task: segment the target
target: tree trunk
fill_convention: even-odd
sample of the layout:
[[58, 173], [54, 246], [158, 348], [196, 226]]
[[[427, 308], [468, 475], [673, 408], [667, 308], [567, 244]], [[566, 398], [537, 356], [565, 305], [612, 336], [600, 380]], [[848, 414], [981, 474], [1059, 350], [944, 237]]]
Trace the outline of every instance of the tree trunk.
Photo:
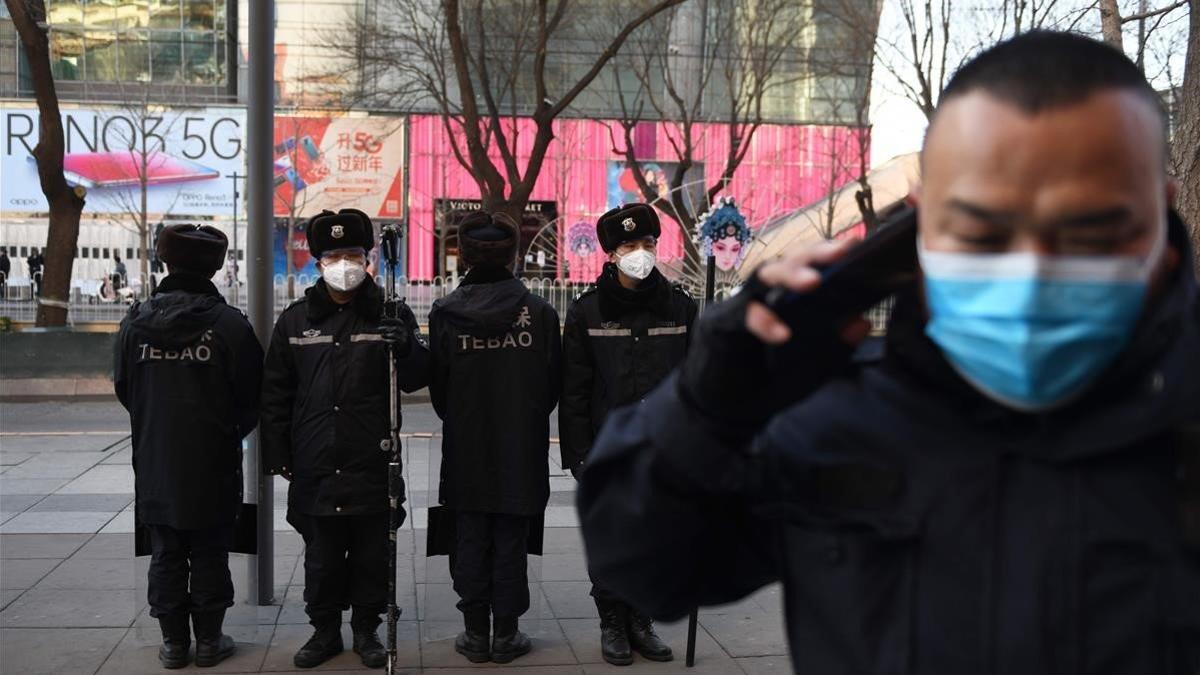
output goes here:
[[150, 281], [149, 250], [148, 195], [147, 193], [148, 181], [146, 154], [144, 146], [145, 142], [143, 137], [142, 173], [140, 201], [139, 242], [141, 257], [139, 268], [141, 279], [141, 297], [145, 298], [149, 296], [151, 285]]
[[48, 34], [37, 25], [47, 19], [43, 0], [5, 0], [27, 58], [39, 113], [40, 137], [33, 153], [37, 163], [40, 185], [49, 203], [49, 223], [42, 283], [38, 299], [36, 326], [64, 326], [67, 322], [71, 275], [78, 240], [80, 216], [83, 208], [85, 191], [82, 187], [70, 188], [63, 174], [64, 132], [49, 59]]
[[1099, 8], [1101, 20], [1101, 31], [1104, 42], [1123, 52], [1123, 40], [1121, 28], [1122, 22], [1117, 0], [1099, 0]]
[[1200, 0], [1190, 0], [1189, 29], [1182, 84], [1179, 93], [1176, 97], [1175, 126], [1172, 144], [1174, 174], [1179, 183], [1179, 192], [1176, 203], [1177, 209], [1191, 230], [1195, 259], [1200, 262], [1200, 177]]
[[295, 274], [293, 252], [293, 241], [296, 219], [294, 213], [288, 216], [285, 235], [286, 239], [283, 248], [284, 254], [286, 261], [286, 280], [288, 300], [289, 302], [295, 298]]

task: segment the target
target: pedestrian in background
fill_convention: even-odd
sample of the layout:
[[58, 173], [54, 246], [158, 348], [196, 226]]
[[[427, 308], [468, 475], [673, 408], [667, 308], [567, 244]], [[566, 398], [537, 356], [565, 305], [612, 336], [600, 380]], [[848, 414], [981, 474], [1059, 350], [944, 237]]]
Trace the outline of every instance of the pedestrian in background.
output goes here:
[[1177, 188], [1167, 175], [1166, 126], [1161, 97], [1124, 53], [1078, 35], [1033, 31], [994, 46], [967, 63], [949, 80], [924, 141], [915, 251], [920, 279], [899, 290], [885, 342], [851, 355], [871, 325], [812, 315], [800, 334], [754, 299], [776, 286], [801, 294], [820, 287], [819, 268], [840, 259], [848, 244], [823, 244], [761, 268], [745, 292], [706, 313], [683, 367], [639, 405], [613, 413], [589, 456], [578, 496], [590, 568], [602, 582], [658, 618], [683, 617], [692, 606], [731, 602], [782, 578], [790, 653], [796, 673], [1200, 673], [1200, 303], [1187, 228], [1169, 209]]
[[450, 559], [452, 577], [466, 629], [456, 638], [455, 649], [473, 662], [507, 663], [531, 650], [531, 640], [519, 630], [518, 620], [530, 607], [526, 560], [531, 540], [541, 543], [541, 521], [549, 496], [549, 418], [558, 400], [561, 378], [561, 351], [558, 315], [550, 304], [532, 293], [512, 273], [519, 242], [518, 225], [506, 215], [473, 212], [458, 227], [460, 258], [467, 271], [460, 287], [435, 303], [430, 313], [432, 376], [430, 390], [433, 406], [444, 423], [439, 503], [454, 513], [455, 544]]
[[111, 276], [113, 289], [114, 293], [119, 291], [124, 286], [127, 279], [127, 271], [125, 265], [118, 254], [114, 252], [113, 256], [114, 264], [113, 274]]
[[8, 279], [11, 272], [11, 263], [6, 250], [0, 247], [0, 301], [7, 300], [7, 289]]
[[[563, 333], [563, 393], [559, 408], [562, 463], [578, 478], [599, 430], [611, 411], [625, 405], [638, 403], [682, 361], [687, 352], [692, 327], [698, 311], [697, 303], [680, 287], [667, 280], [656, 267], [656, 247], [662, 229], [656, 212], [650, 205], [637, 203], [615, 208], [602, 215], [596, 225], [598, 240], [609, 258], [594, 286], [577, 297], [568, 310]], [[633, 661], [632, 650], [655, 662], [672, 660], [672, 651], [656, 634], [650, 617], [634, 608], [593, 578], [592, 594], [600, 617], [602, 657], [612, 665], [630, 665]]]
[[152, 554], [148, 577], [149, 613], [159, 621], [163, 640], [158, 659], [166, 669], [182, 668], [188, 664], [192, 631], [196, 639], [195, 662], [200, 667], [214, 666], [234, 652], [234, 640], [221, 632], [225, 611], [233, 604], [234, 590], [228, 566], [228, 553], [233, 544], [234, 527], [242, 502], [242, 439], [257, 425], [263, 351], [251, 327], [242, 312], [227, 305], [211, 281], [224, 259], [226, 236], [211, 226], [175, 225], [164, 229], [156, 245], [170, 272], [149, 300], [134, 305], [122, 322], [115, 349], [114, 389], [131, 420], [137, 520], [149, 530]]
[[388, 453], [380, 449], [390, 433], [388, 343], [396, 344], [400, 388], [409, 393], [428, 385], [428, 351], [418, 339], [416, 319], [405, 303], [398, 306], [399, 319], [385, 318], [383, 292], [366, 271], [367, 254], [374, 246], [374, 228], [369, 218], [359, 210], [344, 209], [337, 213], [326, 211], [311, 219], [305, 233], [322, 277], [279, 316], [269, 346], [264, 373], [261, 440], [265, 473], [289, 479], [287, 520], [305, 539], [305, 603], [314, 634], [294, 656], [294, 666], [312, 669], [343, 651], [342, 612], [351, 608], [352, 646], [366, 667], [377, 668], [386, 664], [386, 652], [376, 633], [387, 604], [388, 502]]
[[42, 252], [35, 247], [26, 259], [26, 263], [35, 300], [40, 294], [42, 283], [42, 272], [44, 264], [44, 257]]

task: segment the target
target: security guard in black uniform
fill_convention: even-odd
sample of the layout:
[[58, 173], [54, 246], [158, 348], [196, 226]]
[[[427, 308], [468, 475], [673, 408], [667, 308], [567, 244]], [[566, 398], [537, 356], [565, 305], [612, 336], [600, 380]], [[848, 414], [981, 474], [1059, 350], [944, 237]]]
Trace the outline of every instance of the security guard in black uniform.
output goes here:
[[[518, 629], [518, 620], [531, 606], [526, 566], [530, 541], [541, 542], [540, 520], [549, 498], [549, 419], [558, 400], [561, 378], [561, 348], [558, 316], [551, 304], [533, 294], [511, 272], [520, 240], [516, 223], [505, 215], [475, 212], [458, 227], [460, 257], [468, 271], [459, 289], [435, 303], [430, 315], [431, 376], [430, 393], [435, 410], [445, 422], [438, 502], [454, 514], [455, 542], [450, 564], [455, 590], [461, 598], [456, 607], [464, 614], [465, 629], [456, 639], [455, 649], [473, 662], [507, 663], [531, 651], [531, 640]], [[489, 618], [494, 629], [489, 641]]]
[[196, 639], [196, 666], [214, 666], [234, 652], [234, 642], [221, 632], [225, 610], [233, 604], [234, 591], [227, 560], [242, 499], [241, 442], [257, 423], [263, 351], [244, 314], [227, 304], [209, 279], [223, 265], [227, 241], [225, 235], [211, 226], [177, 225], [164, 228], [157, 241], [157, 253], [170, 271], [149, 300], [133, 306], [122, 323], [115, 347], [114, 391], [131, 416], [137, 521], [149, 531], [153, 556], [149, 570], [148, 599], [151, 615], [158, 619], [164, 640], [158, 656], [165, 668], [182, 668], [188, 664], [190, 643], [189, 614]]
[[382, 667], [387, 657], [376, 633], [386, 603], [388, 515], [387, 482], [388, 453], [379, 444], [390, 435], [388, 342], [396, 343], [401, 390], [411, 392], [428, 384], [428, 351], [416, 336], [416, 319], [404, 303], [399, 304], [399, 319], [385, 319], [383, 292], [367, 273], [367, 253], [375, 244], [370, 218], [357, 210], [345, 209], [337, 213], [326, 211], [310, 220], [306, 238], [323, 277], [279, 316], [269, 347], [264, 375], [261, 435], [264, 471], [289, 479], [288, 520], [305, 540], [305, 602], [315, 635], [296, 653], [293, 664], [303, 669], [317, 666], [344, 650], [340, 627], [343, 609], [352, 608], [353, 647], [367, 667]]
[[[562, 462], [577, 478], [599, 429], [612, 409], [638, 401], [663, 380], [686, 355], [691, 328], [698, 311], [697, 304], [684, 290], [668, 281], [655, 267], [657, 237], [662, 233], [658, 216], [650, 205], [635, 203], [607, 211], [597, 222], [598, 240], [610, 257], [594, 287], [580, 295], [567, 311], [563, 337], [565, 365], [563, 391], [559, 408]], [[592, 592], [601, 620], [603, 658], [613, 665], [631, 665], [633, 649], [652, 661], [670, 661], [673, 653], [655, 634], [650, 617], [632, 610], [628, 604], [593, 580]]]

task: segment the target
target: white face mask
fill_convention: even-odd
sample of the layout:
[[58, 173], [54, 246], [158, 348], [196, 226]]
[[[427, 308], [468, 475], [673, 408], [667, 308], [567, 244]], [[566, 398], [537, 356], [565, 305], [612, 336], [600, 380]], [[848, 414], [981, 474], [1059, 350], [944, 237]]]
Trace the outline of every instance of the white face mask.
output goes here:
[[639, 280], [644, 280], [649, 276], [655, 267], [656, 259], [655, 253], [643, 249], [639, 249], [617, 258], [618, 269], [630, 277]]
[[322, 265], [322, 277], [329, 286], [337, 291], [346, 292], [356, 289], [366, 278], [366, 270], [364, 264], [346, 259], [341, 259], [334, 263]]

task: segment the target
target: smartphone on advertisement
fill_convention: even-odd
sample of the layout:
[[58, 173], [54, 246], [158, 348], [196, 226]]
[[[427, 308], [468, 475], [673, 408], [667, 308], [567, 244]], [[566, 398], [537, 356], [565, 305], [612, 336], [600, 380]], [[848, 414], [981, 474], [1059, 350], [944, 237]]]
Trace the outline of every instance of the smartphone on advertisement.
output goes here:
[[213, 179], [219, 177], [219, 172], [193, 161], [176, 157], [157, 151], [153, 151], [143, 156], [135, 152], [122, 151], [118, 152], [74, 153], [64, 156], [64, 175], [69, 182], [88, 188], [111, 188], [136, 187], [141, 183], [139, 177], [144, 158], [147, 185], [156, 185]]

